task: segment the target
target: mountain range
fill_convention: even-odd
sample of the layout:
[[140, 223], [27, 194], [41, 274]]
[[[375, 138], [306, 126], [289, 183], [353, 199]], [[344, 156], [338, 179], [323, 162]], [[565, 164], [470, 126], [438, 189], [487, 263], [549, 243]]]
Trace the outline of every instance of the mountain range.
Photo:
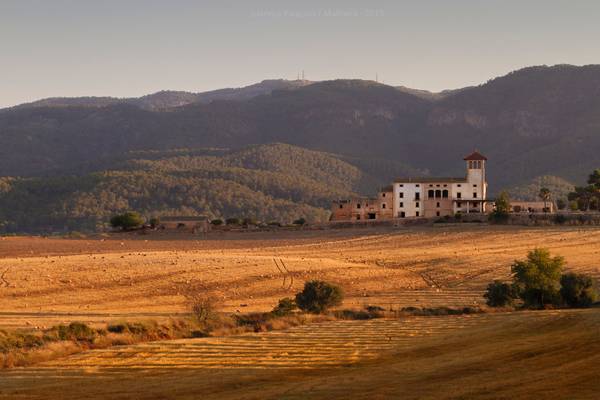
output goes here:
[[[575, 184], [582, 183], [589, 172], [600, 165], [600, 65], [581, 66], [561, 65], [523, 68], [474, 87], [436, 93], [360, 80], [306, 81], [268, 80], [248, 87], [200, 93], [165, 91], [138, 98], [52, 98], [0, 110], [0, 177], [0, 219], [13, 230], [33, 229], [37, 226], [62, 227], [71, 216], [65, 202], [51, 195], [61, 192], [51, 185], [63, 185], [64, 193], [93, 194], [103, 190], [126, 200], [102, 207], [101, 215], [139, 206], [146, 213], [204, 213], [219, 217], [245, 213], [243, 209], [227, 205], [216, 195], [188, 206], [184, 200], [157, 204], [129, 202], [132, 198], [123, 196], [114, 176], [147, 174], [188, 175], [178, 186], [195, 185], [196, 179], [205, 179], [198, 187], [210, 187], [213, 178], [258, 201], [245, 212], [263, 218], [289, 219], [304, 213], [316, 220], [325, 218], [329, 197], [371, 193], [397, 176], [464, 175], [463, 156], [475, 149], [488, 156], [488, 177], [492, 194], [508, 188], [517, 197], [531, 199], [544, 181], [557, 185], [556, 196], [562, 196]], [[36, 217], [19, 226], [9, 206], [19, 198], [39, 204], [52, 204], [37, 216], [56, 215], [54, 222], [38, 223]], [[327, 159], [317, 166], [289, 163], [282, 168], [282, 156]], [[313, 168], [323, 168], [325, 172], [339, 171], [339, 180], [314, 174]], [[288, 202], [266, 211], [257, 205], [267, 200]], [[300, 197], [291, 195], [289, 182], [299, 182]], [[98, 177], [110, 177], [110, 185]], [[162, 188], [163, 195], [169, 197], [169, 190]], [[236, 164], [238, 157], [246, 162]], [[133, 177], [128, 184], [135, 185]]]

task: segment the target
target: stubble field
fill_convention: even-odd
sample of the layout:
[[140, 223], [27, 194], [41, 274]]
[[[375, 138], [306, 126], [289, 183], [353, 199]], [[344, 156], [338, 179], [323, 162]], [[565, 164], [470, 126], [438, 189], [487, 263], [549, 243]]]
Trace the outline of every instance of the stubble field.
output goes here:
[[[346, 293], [345, 307], [352, 309], [374, 304], [385, 308], [483, 305], [482, 294], [488, 281], [508, 278], [512, 261], [535, 247], [544, 247], [566, 259], [569, 269], [600, 277], [600, 230], [591, 228], [437, 227], [402, 230], [306, 231], [300, 232], [211, 234], [205, 237], [119, 236], [105, 239], [0, 238], [0, 328], [43, 327], [76, 320], [99, 324], [114, 320], [159, 319], [186, 312], [185, 293], [192, 289], [207, 292], [225, 312], [268, 311], [280, 298], [294, 295], [308, 279], [322, 279], [340, 284]], [[397, 320], [341, 321], [295, 327], [285, 331], [227, 337], [160, 342], [98, 350], [2, 373], [0, 398], [199, 398], [348, 398], [349, 391], [358, 397], [381, 398], [530, 398], [531, 392], [553, 399], [577, 389], [578, 398], [590, 398], [598, 388], [591, 376], [599, 377], [598, 360], [600, 313], [595, 309], [584, 311], [548, 311], [440, 317], [411, 317]], [[562, 379], [546, 379], [560, 372]]]

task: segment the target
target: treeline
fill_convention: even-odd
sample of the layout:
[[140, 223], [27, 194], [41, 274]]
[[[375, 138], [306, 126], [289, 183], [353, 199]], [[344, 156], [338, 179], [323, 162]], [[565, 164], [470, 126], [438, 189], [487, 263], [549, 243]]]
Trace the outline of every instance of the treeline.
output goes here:
[[78, 176], [47, 178], [0, 178], [0, 232], [41, 232], [75, 230], [96, 230], [105, 226], [113, 215], [130, 210], [149, 216], [180, 215], [205, 215], [212, 219], [225, 219], [232, 216], [250, 217], [262, 221], [278, 221], [289, 224], [301, 216], [310, 222], [328, 220], [330, 199], [352, 196], [363, 175], [357, 168], [326, 153], [315, 152], [286, 145], [275, 144], [254, 147], [233, 153], [226, 153], [221, 156], [181, 156], [152, 159], [134, 158], [123, 163], [120, 170], [105, 171]]

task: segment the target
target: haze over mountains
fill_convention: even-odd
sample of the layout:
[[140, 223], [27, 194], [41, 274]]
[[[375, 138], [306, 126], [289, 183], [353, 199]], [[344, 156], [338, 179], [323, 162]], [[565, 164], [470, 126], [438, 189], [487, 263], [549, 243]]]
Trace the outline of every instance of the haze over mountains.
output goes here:
[[[362, 80], [341, 80], [318, 82], [273, 80], [238, 89], [226, 89], [203, 93], [161, 92], [139, 98], [53, 98], [0, 110], [0, 176], [17, 177], [0, 181], [0, 219], [14, 231], [36, 225], [37, 218], [19, 226], [10, 207], [16, 200], [51, 203], [57, 220], [47, 224], [55, 227], [60, 218], [69, 219], [68, 207], [55, 194], [68, 198], [100, 190], [91, 177], [113, 169], [121, 174], [160, 173], [183, 175], [193, 172], [185, 184], [194, 185], [199, 173], [206, 191], [214, 185], [244, 186], [237, 191], [257, 200], [248, 212], [265, 219], [292, 218], [293, 213], [306, 213], [311, 219], [325, 219], [328, 197], [370, 192], [399, 175], [463, 175], [463, 156], [476, 148], [489, 157], [488, 169], [491, 192], [513, 187], [520, 197], [531, 197], [527, 188], [549, 179], [561, 187], [582, 182], [591, 170], [600, 166], [600, 65], [578, 66], [528, 67], [478, 86], [438, 94]], [[218, 195], [185, 206], [185, 193], [178, 202], [138, 203], [120, 193], [117, 183], [104, 188], [122, 200], [103, 207], [102, 215], [138, 206], [148, 213], [198, 213], [224, 217], [244, 210], [224, 204]], [[336, 164], [342, 181], [313, 174], [312, 167], [326, 172]], [[322, 160], [314, 166], [282, 161], [281, 151], [297, 161], [303, 158]], [[271, 202], [286, 201], [289, 207], [274, 207], [270, 212], [259, 211], [264, 198]], [[301, 179], [311, 179], [296, 189], [304, 194], [291, 196], [288, 182]], [[251, 153], [240, 166], [223, 162], [221, 156], [232, 162], [245, 151]], [[172, 158], [184, 157], [186, 161], [173, 170]], [[61, 190], [56, 189], [58, 177], [77, 175], [62, 182]], [[140, 183], [138, 192], [148, 192], [152, 200], [151, 190]], [[169, 196], [169, 190], [161, 189], [162, 196]]]

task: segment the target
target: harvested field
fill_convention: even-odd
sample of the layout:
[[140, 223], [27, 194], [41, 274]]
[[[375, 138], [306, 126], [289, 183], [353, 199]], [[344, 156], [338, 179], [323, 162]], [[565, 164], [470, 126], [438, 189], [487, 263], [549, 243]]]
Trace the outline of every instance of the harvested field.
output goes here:
[[185, 293], [191, 290], [202, 290], [214, 298], [225, 312], [265, 311], [271, 309], [279, 298], [294, 295], [308, 279], [323, 279], [341, 284], [346, 293], [345, 307], [357, 308], [371, 304], [388, 308], [446, 306], [457, 307], [483, 304], [482, 293], [487, 283], [494, 279], [507, 279], [512, 260], [524, 257], [527, 251], [537, 246], [547, 247], [554, 253], [565, 257], [570, 269], [600, 277], [600, 229], [584, 227], [562, 227], [540, 228], [474, 226], [461, 225], [414, 228], [398, 230], [369, 230], [311, 231], [272, 233], [217, 233], [204, 236], [161, 237], [122, 235], [109, 239], [0, 238], [0, 327], [40, 327], [76, 320], [99, 324], [112, 320], [160, 319], [186, 311]]
[[599, 375], [600, 347], [598, 332], [600, 309], [579, 311], [548, 311], [445, 317], [411, 317], [399, 320], [339, 321], [298, 327], [285, 331], [220, 338], [196, 339], [160, 342], [92, 351], [28, 368], [17, 368], [0, 374], [0, 398], [47, 398], [78, 399], [82, 398], [141, 399], [238, 399], [369, 398], [438, 399], [471, 398], [496, 399], [563, 398], [594, 399], [600, 387]]

